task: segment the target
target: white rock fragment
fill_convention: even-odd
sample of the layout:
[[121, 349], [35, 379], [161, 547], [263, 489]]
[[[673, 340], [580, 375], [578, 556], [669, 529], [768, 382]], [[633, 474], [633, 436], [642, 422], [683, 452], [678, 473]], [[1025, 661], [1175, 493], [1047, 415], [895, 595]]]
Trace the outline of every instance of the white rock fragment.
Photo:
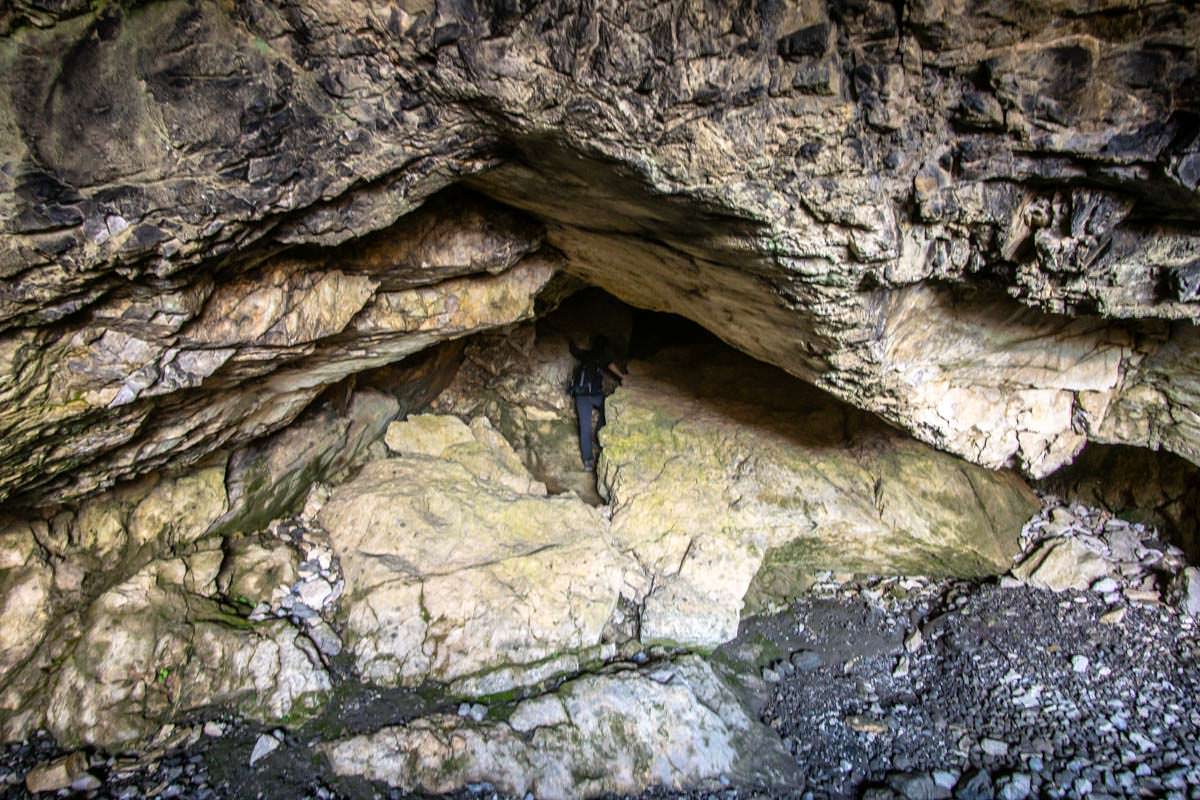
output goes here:
[[1006, 756], [1009, 748], [1006, 742], [990, 738], [985, 738], [980, 741], [980, 746], [984, 753], [994, 757]]
[[298, 588], [299, 599], [310, 608], [316, 610], [323, 608], [333, 593], [333, 587], [328, 581], [318, 577], [304, 582]]
[[1076, 673], [1082, 674], [1087, 672], [1090, 664], [1089, 660], [1086, 656], [1076, 655], [1071, 658], [1072, 670]]
[[1180, 606], [1182, 611], [1192, 617], [1200, 617], [1200, 568], [1194, 567], [1186, 567], [1182, 572], [1179, 580], [1180, 586]]
[[1129, 740], [1135, 745], [1144, 753], [1153, 752], [1157, 747], [1155, 743], [1139, 732], [1135, 731], [1129, 735]]
[[69, 788], [73, 791], [78, 792], [89, 792], [98, 789], [102, 786], [102, 782], [94, 775], [90, 773], [85, 773], [72, 781]]
[[1086, 590], [1096, 581], [1107, 576], [1108, 566], [1104, 559], [1092, 549], [1073, 539], [1060, 538], [1046, 541], [1012, 570], [1013, 576], [1039, 588], [1044, 588], [1059, 592], [1071, 589]]
[[252, 768], [257, 763], [274, 751], [280, 746], [280, 740], [273, 735], [268, 734], [264, 734], [259, 736], [255, 744], [250, 757], [249, 764]]

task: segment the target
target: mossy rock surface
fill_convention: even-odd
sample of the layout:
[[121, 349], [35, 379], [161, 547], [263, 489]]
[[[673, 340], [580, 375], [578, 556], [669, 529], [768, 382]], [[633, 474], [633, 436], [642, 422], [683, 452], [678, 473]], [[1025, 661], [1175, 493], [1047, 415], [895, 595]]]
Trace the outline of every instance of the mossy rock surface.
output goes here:
[[1008, 570], [1022, 524], [1038, 509], [1036, 496], [1023, 480], [1012, 472], [987, 470], [938, 451], [780, 371], [718, 346], [705, 349], [684, 348], [661, 355], [654, 363], [634, 363], [625, 385], [610, 398], [601, 470], [614, 502], [612, 533], [654, 576], [642, 618], [642, 641], [713, 646], [734, 637], [740, 615], [760, 611], [807, 589], [808, 577], [819, 571], [978, 577]]

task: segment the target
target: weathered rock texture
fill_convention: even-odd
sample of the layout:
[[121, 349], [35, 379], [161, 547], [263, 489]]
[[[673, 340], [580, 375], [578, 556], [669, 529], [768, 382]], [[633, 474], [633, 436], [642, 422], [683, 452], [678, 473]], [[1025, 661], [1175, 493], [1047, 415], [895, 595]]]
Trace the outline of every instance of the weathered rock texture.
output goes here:
[[630, 308], [599, 291], [581, 291], [535, 323], [520, 324], [513, 329], [476, 336], [466, 345], [463, 363], [454, 379], [431, 405], [432, 410], [468, 419], [485, 415], [515, 448], [527, 468], [554, 494], [569, 490], [595, 505], [604, 502], [596, 490], [596, 475], [582, 464], [574, 400], [567, 390], [579, 362], [571, 355], [569, 343], [586, 350], [593, 336], [604, 335], [618, 354], [627, 354], [633, 326]]
[[938, 451], [777, 370], [720, 347], [666, 351], [651, 362], [632, 362], [626, 384], [610, 398], [599, 471], [612, 503], [612, 532], [621, 549], [633, 554], [649, 578], [641, 618], [642, 640], [713, 646], [733, 638], [753, 581], [753, 601], [788, 600], [803, 588], [799, 581], [819, 570], [881, 574], [982, 576], [1007, 571], [1017, 551], [1020, 527], [1039, 507], [1033, 491], [1012, 471], [994, 473]]
[[409, 791], [447, 793], [471, 782], [486, 781], [514, 796], [530, 792], [550, 800], [638, 792], [655, 785], [679, 789], [709, 782], [714, 785], [720, 778], [765, 787], [784, 785], [796, 769], [777, 738], [751, 717], [707, 663], [692, 656], [650, 669], [588, 676], [567, 683], [554, 693], [518, 702], [506, 721], [473, 722], [442, 714], [321, 746], [336, 773], [382, 781]]
[[1041, 487], [1066, 499], [1100, 507], [1124, 518], [1153, 525], [1186, 551], [1191, 560], [1200, 562], [1200, 468], [1170, 453], [1118, 446], [1091, 445], [1083, 452], [1070, 467], [1060, 471], [1044, 481]]
[[[361, 673], [374, 682], [414, 686], [433, 680], [466, 695], [493, 695], [536, 684], [595, 660], [611, 658], [625, 642], [710, 649], [734, 637], [750, 593], [756, 603], [791, 599], [805, 576], [820, 571], [978, 576], [1006, 572], [1017, 552], [1020, 527], [1038, 508], [1035, 495], [1015, 473], [990, 471], [934, 449], [778, 370], [719, 345], [682, 349], [631, 365], [627, 384], [609, 399], [609, 425], [602, 430], [601, 488], [612, 500], [611, 508], [593, 509], [571, 491], [552, 497], [484, 416], [467, 424], [453, 416], [415, 415], [389, 426], [385, 440], [393, 456], [370, 462], [350, 481], [336, 488], [318, 516], [347, 580], [343, 605], [347, 642]], [[566, 341], [555, 335], [532, 348], [542, 355], [517, 382], [497, 378], [517, 410], [526, 413], [545, 395], [544, 369], [567, 355]], [[545, 407], [546, 420], [562, 426], [573, 423], [573, 410]]]
[[450, 202], [430, 206], [383, 234], [331, 253], [280, 256], [235, 275], [197, 277], [198, 283], [169, 290], [135, 285], [114, 291], [85, 314], [80, 325], [61, 324], [11, 331], [0, 345], [0, 389], [6, 401], [0, 420], [7, 435], [0, 449], [0, 494], [29, 491], [67, 501], [124, 477], [197, 460], [214, 449], [240, 444], [290, 423], [326, 387], [359, 372], [389, 364], [437, 343], [529, 316], [534, 295], [553, 273], [554, 264], [544, 256], [526, 256], [540, 242], [537, 227], [497, 208]]
[[[551, 268], [539, 248], [557, 249], [567, 269], [637, 305], [688, 315], [743, 349], [909, 429], [919, 438], [986, 466], [1016, 465], [1038, 477], [1069, 461], [1087, 439], [1163, 448], [1200, 462], [1200, 303], [1200, 113], [1197, 68], [1200, 14], [1192, 3], [942, 2], [500, 4], [294, 0], [285, 4], [164, 1], [144, 4], [23, 3], [0, 12], [0, 466], [0, 494], [40, 503], [88, 493], [119, 478], [186, 461], [287, 424], [322, 386], [454, 336], [521, 317]], [[508, 210], [453, 194], [426, 201], [455, 181], [509, 205]]]
[[355, 479], [337, 489], [317, 517], [340, 560], [346, 583], [346, 636], [360, 671], [367, 679], [384, 684], [417, 685], [429, 680], [446, 682], [494, 672], [471, 690], [479, 695], [510, 690], [516, 681], [503, 670], [513, 667], [535, 669], [543, 661], [547, 675], [578, 669], [580, 655], [599, 648], [604, 627], [615, 609], [629, 566], [607, 536], [607, 524], [600, 514], [574, 496], [547, 497], [545, 487], [530, 476], [513, 450], [483, 417], [468, 426], [451, 416], [416, 416], [390, 426], [386, 444], [400, 457], [370, 462]]
[[342, 477], [364, 456], [398, 407], [396, 400], [366, 389], [351, 395], [341, 414], [329, 403], [312, 409], [286, 431], [176, 477], [148, 476], [87, 500], [72, 509], [0, 519], [0, 736], [17, 739], [45, 726], [64, 744], [89, 743], [112, 748], [140, 741], [183, 712], [214, 704], [232, 707], [261, 720], [301, 719], [332, 686], [315, 645], [285, 621], [247, 622], [245, 604], [276, 588], [265, 580], [286, 581], [295, 571], [296, 555], [277, 545], [267, 549], [255, 538], [243, 538], [265, 525], [264, 514], [294, 514], [312, 481]]

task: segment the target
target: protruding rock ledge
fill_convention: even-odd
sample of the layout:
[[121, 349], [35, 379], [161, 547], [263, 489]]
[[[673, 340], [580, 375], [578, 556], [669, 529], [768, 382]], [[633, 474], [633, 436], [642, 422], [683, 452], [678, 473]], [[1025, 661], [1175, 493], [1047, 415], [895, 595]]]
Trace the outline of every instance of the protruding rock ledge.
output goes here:
[[640, 792], [651, 786], [679, 789], [718, 784], [720, 779], [767, 788], [787, 785], [796, 770], [780, 741], [748, 713], [706, 661], [690, 657], [646, 668], [586, 676], [566, 683], [553, 693], [530, 698], [515, 705], [506, 719], [475, 721], [462, 717], [439, 715], [320, 746], [336, 773], [382, 781], [406, 791], [451, 792], [471, 782], [487, 781], [508, 795], [522, 796], [527, 792], [549, 800]]

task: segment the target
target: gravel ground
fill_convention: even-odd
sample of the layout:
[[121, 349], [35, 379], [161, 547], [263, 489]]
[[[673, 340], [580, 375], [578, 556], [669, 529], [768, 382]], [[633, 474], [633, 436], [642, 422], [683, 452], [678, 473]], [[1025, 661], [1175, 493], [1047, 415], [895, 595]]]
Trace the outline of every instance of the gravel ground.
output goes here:
[[[806, 599], [764, 628], [792, 626], [787, 638], [776, 637], [795, 649], [765, 676], [777, 679], [762, 717], [782, 735], [805, 773], [814, 797], [900, 796], [915, 797], [1016, 797], [1200, 797], [1200, 642], [1191, 624], [1164, 606], [1126, 607], [1120, 621], [1101, 622], [1111, 610], [1096, 594], [985, 586], [951, 588], [938, 598], [899, 603], [891, 613], [864, 601]], [[847, 640], [866, 643], [860, 653], [847, 653]]]
[[[1111, 607], [1098, 593], [890, 579], [863, 586], [821, 585], [779, 615], [747, 621], [739, 637], [713, 656], [724, 668], [742, 672], [748, 699], [784, 739], [806, 778], [788, 797], [1020, 798], [1200, 797], [1200, 636], [1190, 619], [1165, 606], [1134, 604]], [[251, 769], [248, 756], [264, 730], [225, 717], [220, 736], [205, 735], [202, 726], [183, 727], [156, 752], [137, 760], [91, 755], [91, 771], [101, 785], [75, 795], [98, 798], [356, 798], [401, 796], [382, 786], [336, 779], [312, 753], [313, 730], [282, 736], [280, 747]], [[59, 754], [52, 740], [38, 738], [0, 750], [0, 793], [4, 797], [28, 797], [21, 780], [30, 768]], [[749, 797], [752, 792], [732, 787], [716, 794], [650, 792], [645, 797]], [[464, 788], [457, 798], [494, 797], [487, 785]], [[369, 728], [370, 710], [358, 706], [355, 729]]]

